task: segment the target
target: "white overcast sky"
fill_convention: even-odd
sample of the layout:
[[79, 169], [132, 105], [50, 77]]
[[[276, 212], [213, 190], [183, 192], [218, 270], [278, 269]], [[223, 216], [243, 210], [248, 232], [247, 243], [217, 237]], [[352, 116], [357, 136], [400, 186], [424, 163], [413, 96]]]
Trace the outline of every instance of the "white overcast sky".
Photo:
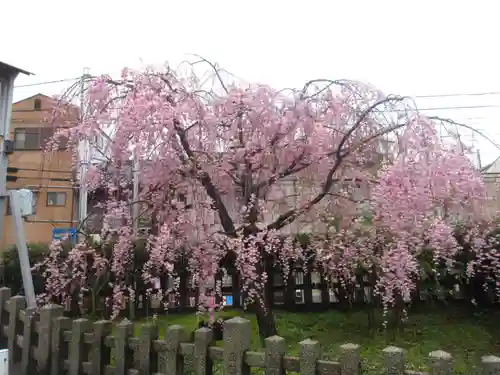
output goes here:
[[[357, 0], [256, 0], [248, 1], [156, 0], [127, 1], [105, 0], [68, 1], [58, 0], [26, 0], [17, 2], [7, 0], [2, 2], [0, 60], [35, 73], [32, 77], [18, 77], [17, 86], [77, 77], [88, 67], [93, 75], [104, 73], [116, 75], [123, 66], [137, 67], [143, 64], [177, 63], [194, 53], [201, 55], [247, 81], [266, 83], [278, 88], [302, 86], [305, 81], [315, 78], [350, 79], [366, 81], [389, 93], [417, 96], [422, 95], [500, 92], [500, 54], [499, 50], [500, 24], [498, 18], [500, 3], [492, 1], [400, 0], [361, 1]], [[500, 94], [494, 95], [451, 97], [417, 98], [419, 108], [449, 108], [425, 112], [461, 121], [486, 132], [500, 143]], [[49, 95], [61, 93], [69, 83], [61, 83], [20, 87], [15, 90], [15, 101], [39, 92]], [[483, 165], [500, 155], [500, 150], [476, 137], [475, 144], [480, 149]], [[487, 106], [479, 109], [462, 107]], [[468, 141], [474, 141], [468, 132]]]

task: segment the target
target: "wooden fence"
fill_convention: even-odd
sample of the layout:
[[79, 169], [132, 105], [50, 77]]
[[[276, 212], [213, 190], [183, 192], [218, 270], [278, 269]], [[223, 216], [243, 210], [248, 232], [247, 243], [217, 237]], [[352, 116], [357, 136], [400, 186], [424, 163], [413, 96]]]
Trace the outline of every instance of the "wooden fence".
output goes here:
[[[134, 335], [133, 322], [124, 321], [116, 325], [109, 321], [92, 322], [86, 319], [70, 319], [62, 316], [63, 308], [57, 305], [46, 305], [38, 311], [25, 309], [26, 303], [24, 296], [11, 297], [10, 288], [0, 288], [0, 315], [2, 344], [9, 349], [9, 375], [49, 374], [54, 375], [80, 375], [84, 374], [99, 375], [113, 374], [118, 375], [146, 375], [150, 374], [179, 375], [183, 374], [206, 375], [221, 373], [228, 375], [247, 375], [256, 371], [271, 375], [283, 375], [288, 371], [308, 375], [357, 375], [361, 373], [360, 347], [355, 344], [342, 344], [338, 361], [323, 360], [318, 342], [308, 339], [301, 341], [299, 357], [287, 356], [285, 339], [275, 336], [266, 339], [264, 352], [250, 351], [252, 330], [250, 321], [237, 317], [224, 322], [222, 346], [215, 346], [212, 330], [203, 327], [194, 332], [194, 341], [186, 341], [188, 335], [181, 326], [176, 325], [168, 327], [163, 338], [159, 338], [157, 325], [143, 324], [138, 335]], [[422, 373], [405, 371], [404, 350], [394, 347], [388, 347], [383, 352], [385, 360], [385, 373], [389, 375], [418, 375]], [[453, 373], [453, 363], [451, 355], [439, 350], [429, 354], [430, 374], [444, 375]], [[482, 360], [482, 374], [500, 375], [500, 358], [486, 355]]]

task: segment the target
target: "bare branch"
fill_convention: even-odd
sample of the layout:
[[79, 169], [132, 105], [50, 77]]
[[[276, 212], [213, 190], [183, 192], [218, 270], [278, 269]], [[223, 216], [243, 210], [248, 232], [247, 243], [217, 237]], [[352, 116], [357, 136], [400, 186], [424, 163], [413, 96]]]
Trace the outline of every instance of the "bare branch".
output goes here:
[[203, 62], [209, 65], [212, 69], [216, 75], [219, 81], [219, 82], [226, 93], [227, 95], [229, 92], [221, 76], [220, 77], [219, 69], [211, 62], [199, 55], [195, 54], [193, 55], [200, 59], [200, 61], [194, 62], [190, 64], [193, 65]]
[[183, 148], [190, 160], [194, 163], [195, 169], [195, 176], [201, 183], [217, 208], [222, 227], [223, 227], [227, 235], [235, 235], [235, 227], [233, 221], [230, 216], [219, 192], [213, 183], [208, 173], [202, 169], [200, 165], [194, 160], [194, 154], [189, 144], [184, 130], [180, 126], [176, 126], [175, 129]]
[[344, 150], [344, 146], [350, 137], [366, 118], [375, 108], [383, 104], [393, 101], [401, 101], [406, 98], [400, 97], [395, 97], [389, 96], [382, 100], [376, 102], [363, 111], [355, 123], [343, 136], [335, 152], [336, 158], [333, 166], [330, 170], [326, 178], [321, 191], [316, 196], [303, 206], [292, 209], [281, 215], [272, 223], [267, 226], [268, 230], [279, 229], [290, 223], [303, 213], [307, 211], [316, 204], [320, 202], [329, 192], [334, 182], [334, 176], [336, 172], [341, 165], [343, 160], [352, 152], [352, 149], [348, 149]]
[[446, 122], [457, 126], [465, 128], [472, 131], [476, 133], [484, 138], [497, 148], [500, 149], [500, 144], [499, 144], [490, 138], [485, 135], [484, 133], [479, 130], [472, 127], [466, 124], [457, 122], [451, 119], [439, 117], [440, 116], [432, 116], [427, 118], [431, 119], [430, 120]]

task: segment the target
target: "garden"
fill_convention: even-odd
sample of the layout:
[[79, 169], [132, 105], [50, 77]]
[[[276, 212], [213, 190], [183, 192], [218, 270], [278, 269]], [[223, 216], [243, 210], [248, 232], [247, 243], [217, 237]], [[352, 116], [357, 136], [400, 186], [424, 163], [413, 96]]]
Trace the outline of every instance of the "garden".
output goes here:
[[[386, 95], [369, 85], [351, 81], [313, 80], [300, 89], [287, 92], [260, 85], [242, 87], [225, 83], [212, 63], [217, 90], [202, 89], [193, 70], [187, 78], [172, 69], [133, 71], [125, 69], [119, 81], [106, 76], [93, 78], [83, 94], [86, 107], [82, 122], [71, 129], [60, 127], [53, 140], [66, 136], [71, 144], [106, 133], [106, 162], [92, 164], [83, 180], [90, 192], [98, 192], [98, 237], [83, 225], [79, 230], [82, 239], [76, 244], [55, 240], [48, 248], [32, 244], [30, 248], [38, 302], [64, 305], [67, 316], [121, 321], [124, 317], [137, 323], [160, 322], [162, 327], [181, 322], [190, 332], [205, 324], [223, 333], [225, 318], [237, 314], [250, 318], [254, 327], [252, 342], [255, 347], [263, 346], [265, 339], [278, 334], [286, 338], [292, 353], [298, 350], [297, 343], [307, 337], [320, 341], [327, 356], [336, 357], [339, 345], [350, 341], [362, 345], [365, 369], [381, 370], [381, 350], [390, 344], [405, 348], [410, 368], [422, 370], [429, 351], [444, 350], [453, 354], [457, 371], [467, 374], [482, 355], [500, 353], [496, 320], [500, 291], [500, 229], [480, 173], [470, 162], [468, 148], [461, 143], [459, 134], [449, 131], [451, 141], [444, 142], [436, 130], [453, 122], [424, 116], [405, 97]], [[3, 252], [3, 283], [17, 292], [22, 290], [15, 248]]]
[[[273, 303], [273, 313], [278, 334], [286, 339], [289, 355], [298, 355], [298, 343], [306, 338], [319, 341], [325, 358], [333, 360], [338, 359], [340, 344], [355, 343], [361, 345], [363, 369], [371, 373], [380, 373], [384, 365], [381, 351], [389, 345], [404, 348], [408, 370], [423, 371], [427, 370], [428, 354], [432, 351], [439, 349], [452, 353], [456, 372], [465, 374], [475, 370], [482, 356], [500, 352], [500, 333], [498, 323], [500, 316], [493, 283], [489, 282], [490, 290], [484, 288], [485, 283], [476, 273], [476, 279], [460, 286], [460, 293], [456, 293], [457, 277], [450, 281], [443, 277], [437, 282], [422, 281], [419, 285], [420, 294], [405, 306], [406, 318], [402, 320], [395, 309], [385, 316], [379, 301], [369, 302], [366, 285], [364, 294], [358, 286], [357, 293], [338, 293], [341, 284], [336, 285], [332, 300], [319, 300], [313, 291], [320, 290], [320, 296], [330, 296], [330, 288], [323, 290], [323, 286], [314, 282], [316, 271], [304, 272], [304, 266], [290, 272], [295, 276], [285, 285], [276, 278]], [[210, 304], [200, 312], [200, 306], [179, 295], [170, 305], [156, 304], [146, 290], [136, 292], [142, 296], [135, 301], [133, 309], [127, 305], [114, 320], [119, 323], [126, 316], [135, 321], [135, 333], [138, 335], [143, 324], [156, 323], [159, 327], [161, 337], [169, 325], [181, 324], [188, 333], [211, 321], [215, 322], [237, 316], [251, 320], [253, 329], [252, 346], [253, 350], [262, 350], [258, 323], [254, 312], [233, 300], [230, 307], [221, 299], [211, 312]], [[81, 303], [66, 305], [66, 315], [72, 317], [87, 317], [92, 319], [111, 318], [113, 313], [105, 300], [113, 292], [109, 285], [97, 284], [95, 279], [87, 278], [89, 290], [84, 293], [87, 297], [80, 301], [81, 291], [75, 287], [74, 298]], [[3, 252], [2, 284], [9, 286], [16, 292], [22, 292], [22, 283], [16, 249], [13, 247]], [[235, 295], [238, 288], [231, 285], [230, 281], [238, 279], [220, 273], [220, 296]], [[34, 244], [29, 247], [32, 261], [42, 262], [50, 252], [47, 246]], [[34, 277], [37, 294], [43, 296], [45, 279], [34, 269]], [[92, 303], [90, 288], [96, 288], [100, 303]], [[306, 297], [297, 297], [297, 290], [301, 290]], [[184, 307], [179, 305], [184, 300]], [[468, 257], [462, 253], [461, 258]]]

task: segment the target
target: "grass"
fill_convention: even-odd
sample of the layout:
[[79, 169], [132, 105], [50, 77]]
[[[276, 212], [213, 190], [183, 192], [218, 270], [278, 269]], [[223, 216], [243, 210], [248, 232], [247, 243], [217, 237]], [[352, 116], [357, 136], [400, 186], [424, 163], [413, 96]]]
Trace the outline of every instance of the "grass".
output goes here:
[[[380, 373], [383, 367], [382, 350], [389, 345], [404, 348], [408, 370], [427, 371], [427, 357], [430, 352], [439, 349], [447, 351], [453, 355], [456, 372], [461, 374], [474, 373], [482, 355], [500, 354], [500, 314], [496, 312], [481, 313], [466, 311], [454, 307], [409, 312], [409, 317], [402, 332], [386, 331], [382, 329], [369, 330], [367, 324], [367, 313], [362, 311], [344, 312], [332, 311], [316, 313], [305, 313], [275, 312], [275, 316], [279, 334], [287, 340], [289, 354], [294, 355], [298, 354], [298, 343], [307, 338], [318, 340], [321, 345], [325, 358], [334, 360], [338, 358], [339, 345], [346, 343], [361, 344], [364, 372], [369, 373]], [[170, 314], [157, 318], [162, 336], [166, 326], [180, 323], [188, 332], [196, 328], [196, 314]], [[257, 350], [261, 348], [258, 333], [258, 329], [254, 316], [238, 311], [228, 311], [221, 313], [225, 316], [239, 315], [252, 321], [253, 327], [252, 347]], [[134, 326], [136, 330], [140, 330], [140, 325], [152, 319], [144, 319]], [[377, 321], [380, 326], [383, 318], [377, 316]]]

